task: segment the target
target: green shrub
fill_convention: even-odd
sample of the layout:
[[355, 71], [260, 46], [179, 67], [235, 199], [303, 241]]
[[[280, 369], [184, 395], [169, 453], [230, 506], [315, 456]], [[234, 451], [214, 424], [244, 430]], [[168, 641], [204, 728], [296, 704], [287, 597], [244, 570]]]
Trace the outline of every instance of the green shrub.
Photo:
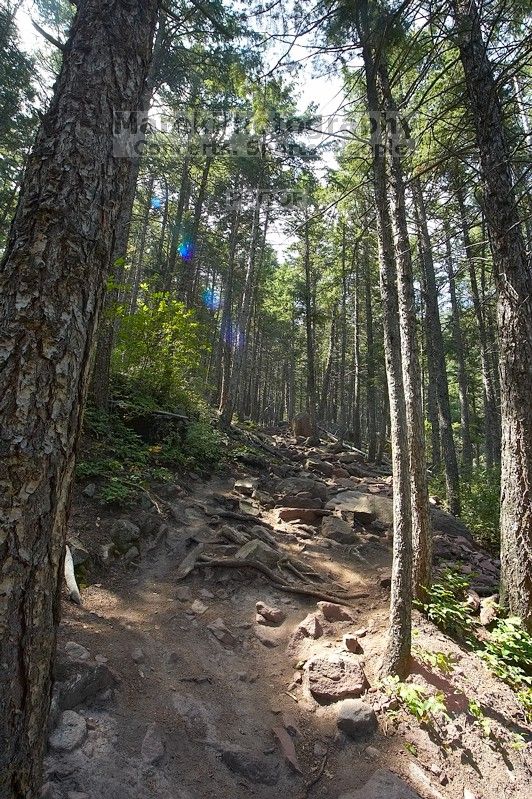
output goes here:
[[429, 619], [442, 629], [452, 635], [463, 640], [471, 639], [474, 629], [473, 619], [470, 614], [470, 610], [464, 599], [465, 591], [468, 587], [469, 580], [459, 573], [447, 568], [444, 572], [440, 581], [433, 583], [427, 592], [426, 602], [416, 603], [419, 608], [426, 613]]
[[187, 429], [183, 449], [187, 457], [200, 467], [205, 466], [210, 467], [220, 461], [222, 454], [222, 445], [224, 442], [224, 437], [220, 432], [207, 423], [202, 421], [191, 424]]

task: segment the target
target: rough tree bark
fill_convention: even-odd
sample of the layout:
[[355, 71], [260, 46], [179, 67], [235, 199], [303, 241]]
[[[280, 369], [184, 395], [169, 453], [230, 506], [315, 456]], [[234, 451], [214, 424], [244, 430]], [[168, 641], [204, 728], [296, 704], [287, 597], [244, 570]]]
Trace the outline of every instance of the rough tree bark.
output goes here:
[[490, 235], [497, 292], [497, 319], [499, 335], [502, 431], [501, 494], [501, 547], [502, 597], [508, 604], [511, 612], [521, 617], [528, 630], [532, 631], [532, 304], [532, 265], [526, 252], [516, 199], [501, 102], [483, 37], [479, 12], [474, 0], [454, 0], [452, 4], [457, 42], [460, 52], [475, 129], [485, 187], [484, 209]]
[[[410, 669], [411, 655], [412, 571], [412, 516], [408, 452], [407, 415], [404, 390], [395, 260], [392, 231], [387, 192], [385, 159], [379, 125], [372, 139], [374, 191], [379, 248], [380, 278], [383, 309], [384, 347], [390, 411], [390, 424], [392, 447], [392, 464], [394, 485], [393, 500], [394, 533], [389, 635], [381, 667], [383, 675], [397, 674], [401, 678], [406, 677]], [[371, 42], [371, 31], [368, 12], [368, 4], [365, 0], [358, 5], [358, 34], [363, 43], [362, 53], [364, 64], [368, 110], [373, 120], [381, 120], [375, 60]]]
[[0, 457], [3, 463], [0, 497], [1, 530], [0, 535], [0, 665], [0, 796], [4, 799], [33, 799], [38, 793], [50, 695], [51, 673], [59, 612], [60, 584], [71, 482], [97, 324], [114, 244], [114, 231], [131, 168], [131, 160], [113, 156], [113, 113], [136, 111], [148, 71], [157, 13], [157, 0], [87, 0], [78, 6], [53, 98], [43, 121], [27, 166], [17, 210], [0, 270]]

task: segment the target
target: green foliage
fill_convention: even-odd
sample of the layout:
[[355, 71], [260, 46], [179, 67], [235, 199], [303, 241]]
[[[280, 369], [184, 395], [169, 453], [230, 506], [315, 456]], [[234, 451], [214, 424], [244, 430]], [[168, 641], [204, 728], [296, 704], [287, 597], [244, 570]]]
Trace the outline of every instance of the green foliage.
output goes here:
[[470, 714], [474, 719], [476, 724], [482, 731], [485, 737], [489, 738], [492, 733], [491, 723], [489, 719], [487, 719], [480, 704], [475, 700], [470, 700], [468, 704], [468, 709]]
[[210, 425], [204, 422], [196, 422], [190, 426], [187, 430], [183, 446], [183, 450], [187, 458], [197, 465], [210, 467], [221, 459], [222, 445], [225, 439], [221, 433]]
[[464, 600], [464, 593], [469, 584], [468, 580], [462, 575], [448, 568], [443, 574], [441, 581], [435, 582], [427, 592], [427, 601], [417, 604], [435, 624], [445, 631], [458, 638], [464, 640], [472, 639], [474, 627], [473, 620], [470, 614], [469, 608]]
[[[461, 518], [471, 531], [478, 542], [487, 548], [497, 550], [499, 546], [500, 487], [500, 472], [495, 469], [488, 470], [483, 467], [476, 467], [470, 475], [464, 475], [461, 484]], [[437, 474], [430, 480], [430, 493], [439, 496], [445, 496], [445, 480], [441, 474]]]
[[515, 617], [511, 617], [504, 619], [499, 619], [495, 627], [490, 633], [483, 650], [478, 653], [488, 666], [490, 670], [517, 691], [517, 695], [528, 716], [532, 718], [532, 637], [523, 627], [519, 618]]
[[397, 677], [387, 677], [383, 682], [383, 686], [387, 694], [399, 700], [403, 707], [404, 707], [421, 722], [428, 723], [442, 717], [449, 719], [443, 693], [430, 694], [425, 688], [414, 683], [403, 682]]
[[436, 668], [444, 674], [448, 675], [452, 673], [454, 667], [455, 659], [453, 655], [442, 652], [433, 652], [426, 650], [416, 648], [414, 652], [415, 656], [422, 662], [432, 668]]
[[168, 403], [182, 400], [184, 395], [191, 392], [191, 384], [193, 376], [197, 378], [202, 353], [207, 349], [201, 327], [194, 311], [187, 309], [184, 304], [171, 298], [169, 294], [161, 292], [146, 293], [146, 299], [138, 304], [136, 312], [128, 316], [123, 308], [116, 311], [122, 320], [113, 356], [113, 370], [136, 380], [148, 395], [163, 396]]

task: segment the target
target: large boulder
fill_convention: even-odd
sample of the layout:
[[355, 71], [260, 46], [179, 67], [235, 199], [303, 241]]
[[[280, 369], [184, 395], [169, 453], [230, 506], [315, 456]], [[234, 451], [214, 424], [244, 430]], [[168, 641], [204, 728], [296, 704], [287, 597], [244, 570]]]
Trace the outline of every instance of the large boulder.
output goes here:
[[110, 668], [104, 664], [86, 660], [60, 658], [56, 665], [55, 671], [57, 704], [60, 710], [71, 710], [83, 704], [89, 703], [109, 689], [114, 689], [118, 684], [118, 678]]
[[269, 568], [275, 568], [280, 558], [280, 553], [265, 543], [257, 539], [252, 539], [238, 550], [235, 554], [235, 558], [242, 560], [255, 560]]
[[297, 477], [289, 477], [279, 482], [277, 486], [276, 493], [282, 497], [287, 496], [293, 496], [302, 493], [308, 494], [312, 497], [318, 498], [324, 501], [327, 499], [327, 486], [319, 480], [315, 480], [311, 478]]
[[313, 436], [315, 432], [312, 427], [310, 416], [308, 413], [304, 412], [294, 416], [292, 423], [293, 434], [297, 437], [307, 438]]
[[276, 509], [276, 516], [278, 521], [290, 522], [297, 521], [305, 524], [314, 525], [318, 525], [325, 512], [320, 509], [284, 507]]
[[369, 685], [362, 667], [358, 662], [347, 655], [336, 654], [325, 656], [317, 656], [308, 661], [306, 665], [306, 676], [310, 692], [316, 701], [323, 705], [349, 698], [356, 698], [365, 692]]
[[340, 514], [353, 514], [355, 519], [363, 524], [369, 524], [375, 520], [388, 524], [393, 524], [393, 503], [391, 498], [362, 492], [346, 490], [339, 493], [326, 504], [326, 508], [330, 509]]
[[87, 724], [85, 718], [70, 709], [61, 714], [59, 725], [52, 734], [49, 739], [50, 748], [54, 751], [59, 752], [70, 752], [82, 745], [87, 735]]

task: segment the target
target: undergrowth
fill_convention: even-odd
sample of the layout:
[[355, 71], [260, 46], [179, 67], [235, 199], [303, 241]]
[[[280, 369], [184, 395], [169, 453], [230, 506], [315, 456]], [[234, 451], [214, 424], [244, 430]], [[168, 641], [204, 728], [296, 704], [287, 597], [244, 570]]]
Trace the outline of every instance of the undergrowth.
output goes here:
[[144, 486], [152, 482], [171, 482], [176, 471], [184, 470], [209, 471], [216, 467], [223, 455], [224, 437], [206, 421], [199, 419], [190, 422], [182, 433], [172, 432], [159, 441], [148, 443], [129, 427], [126, 420], [117, 412], [106, 412], [89, 407], [86, 412], [84, 423], [84, 445], [77, 466], [77, 476], [98, 483], [97, 496], [102, 503], [125, 505], [137, 500]]
[[513, 689], [528, 719], [532, 721], [532, 636], [525, 630], [517, 617], [502, 617], [503, 609], [498, 607], [501, 616], [494, 623], [493, 628], [480, 638], [476, 634], [478, 621], [473, 617], [471, 607], [464, 601], [469, 583], [468, 578], [448, 568], [443, 574], [441, 580], [435, 582], [427, 592], [427, 600], [417, 605], [437, 626], [461, 642], [467, 644], [486, 664], [491, 671]]
[[[496, 469], [487, 469], [483, 467], [476, 467], [470, 476], [463, 476], [460, 489], [461, 509], [461, 518], [471, 531], [476, 540], [484, 547], [497, 552], [500, 546], [499, 533], [500, 501], [500, 472]], [[439, 474], [432, 477], [430, 484], [430, 494], [445, 496], [445, 479]]]

